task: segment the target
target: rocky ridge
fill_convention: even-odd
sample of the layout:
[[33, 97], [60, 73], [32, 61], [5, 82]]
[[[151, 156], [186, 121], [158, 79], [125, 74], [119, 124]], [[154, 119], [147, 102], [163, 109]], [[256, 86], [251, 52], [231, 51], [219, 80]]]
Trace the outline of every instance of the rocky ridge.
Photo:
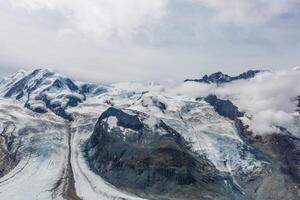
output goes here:
[[186, 79], [185, 82], [196, 82], [209, 84], [213, 83], [217, 84], [221, 84], [228, 83], [233, 81], [249, 79], [253, 78], [257, 74], [261, 72], [263, 72], [259, 70], [250, 70], [246, 72], [245, 72], [233, 77], [226, 74], [224, 74], [221, 72], [217, 72], [210, 75], [205, 75], [200, 79]]

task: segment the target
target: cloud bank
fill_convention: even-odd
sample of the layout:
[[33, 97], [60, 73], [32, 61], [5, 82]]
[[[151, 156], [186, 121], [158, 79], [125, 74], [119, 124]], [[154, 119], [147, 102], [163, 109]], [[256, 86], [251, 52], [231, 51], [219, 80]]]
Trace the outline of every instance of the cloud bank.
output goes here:
[[205, 96], [209, 94], [216, 94], [219, 98], [228, 99], [234, 102], [234, 104], [238, 106], [240, 110], [245, 112], [251, 117], [250, 124], [250, 129], [257, 134], [265, 134], [275, 132], [277, 131], [279, 126], [291, 128], [295, 127], [295, 121], [294, 114], [297, 108], [297, 103], [295, 99], [300, 93], [300, 71], [290, 70], [286, 70], [284, 71], [280, 71], [266, 72], [259, 74], [253, 79], [237, 81], [218, 87], [215, 85], [211, 85], [199, 83], [188, 82], [181, 85], [176, 89], [176, 92], [194, 97]]

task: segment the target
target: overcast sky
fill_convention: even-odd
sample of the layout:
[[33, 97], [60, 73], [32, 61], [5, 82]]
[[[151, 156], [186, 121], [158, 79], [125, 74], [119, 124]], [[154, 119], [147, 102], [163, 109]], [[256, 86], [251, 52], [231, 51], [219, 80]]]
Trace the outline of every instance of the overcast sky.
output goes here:
[[235, 74], [248, 69], [281, 69], [292, 68], [300, 65], [300, 0], [129, 0], [0, 0], [0, 77], [14, 72], [19, 69], [50, 68], [77, 79], [98, 82], [133, 81], [168, 80], [182, 80], [186, 78], [194, 78], [216, 71], [222, 71], [231, 74]]

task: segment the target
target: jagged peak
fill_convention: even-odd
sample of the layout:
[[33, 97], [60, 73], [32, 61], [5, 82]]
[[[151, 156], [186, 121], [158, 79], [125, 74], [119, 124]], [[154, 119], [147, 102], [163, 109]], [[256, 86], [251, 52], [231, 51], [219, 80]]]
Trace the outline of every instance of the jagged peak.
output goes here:
[[194, 82], [206, 83], [208, 84], [212, 83], [221, 84], [231, 82], [236, 80], [247, 79], [253, 78], [256, 74], [262, 72], [261, 70], [249, 70], [247, 71], [242, 73], [236, 76], [230, 76], [219, 71], [209, 75], [205, 75], [200, 79], [186, 79], [185, 82], [193, 81]]

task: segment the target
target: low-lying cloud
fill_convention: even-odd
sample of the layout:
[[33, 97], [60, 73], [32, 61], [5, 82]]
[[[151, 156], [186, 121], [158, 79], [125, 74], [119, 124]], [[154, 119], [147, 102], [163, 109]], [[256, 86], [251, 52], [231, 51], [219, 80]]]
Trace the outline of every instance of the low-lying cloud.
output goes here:
[[202, 83], [187, 82], [177, 88], [176, 92], [194, 97], [205, 96], [209, 94], [216, 94], [219, 98], [228, 99], [234, 102], [234, 104], [238, 106], [240, 110], [245, 112], [251, 118], [250, 123], [250, 127], [253, 132], [257, 134], [264, 134], [278, 131], [278, 127], [291, 127], [295, 125], [295, 119], [292, 115], [296, 112], [297, 106], [295, 99], [300, 93], [300, 71], [292, 70], [289, 71], [277, 71], [260, 73], [253, 79], [237, 81], [223, 85], [218, 87], [213, 84], [210, 85]]

